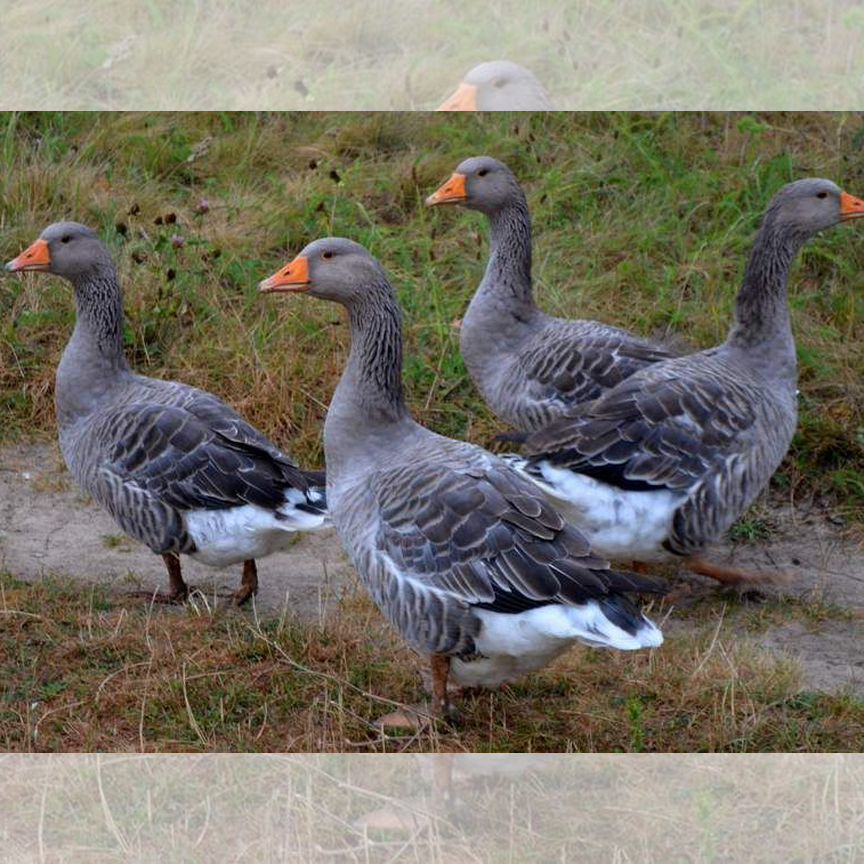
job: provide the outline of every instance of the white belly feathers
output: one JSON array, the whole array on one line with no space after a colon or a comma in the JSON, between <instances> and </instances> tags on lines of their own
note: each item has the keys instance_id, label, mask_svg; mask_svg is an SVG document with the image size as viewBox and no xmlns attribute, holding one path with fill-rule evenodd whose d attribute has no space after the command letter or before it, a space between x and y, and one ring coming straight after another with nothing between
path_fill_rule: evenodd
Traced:
<instances>
[{"instance_id":1,"label":"white belly feathers","mask_svg":"<svg viewBox=\"0 0 864 864\"><path fill-rule=\"evenodd\" d=\"M586 535L595 554L613 560L662 560L668 556L662 545L668 535L675 512L687 498L686 493L674 492L665 489L638 491L622 490L587 476L565 469L557 468L545 461L538 464L543 480L524 472L524 460L510 458L509 462L551 497L564 516Z\"/></svg>"},{"instance_id":2,"label":"white belly feathers","mask_svg":"<svg viewBox=\"0 0 864 864\"><path fill-rule=\"evenodd\" d=\"M245 505L222 510L194 510L186 514L187 529L197 548L191 557L209 566L222 567L250 559L265 557L274 552L286 549L294 542L293 534L298 531L314 530L323 526L327 518L324 514L310 513L296 507L306 500L302 493L294 489L288 489L285 501L278 514L255 505Z\"/></svg>"},{"instance_id":3,"label":"white belly feathers","mask_svg":"<svg viewBox=\"0 0 864 864\"><path fill-rule=\"evenodd\" d=\"M636 633L632 635L609 620L595 600L579 606L548 605L517 614L508 614L479 609L474 611L481 621L481 629L475 640L476 649L482 657L465 661L453 657L451 672L454 680L464 686L494 687L544 667L576 642L595 647L604 647L622 650L634 650L660 646L663 641L662 632L643 615Z\"/></svg>"}]
</instances>

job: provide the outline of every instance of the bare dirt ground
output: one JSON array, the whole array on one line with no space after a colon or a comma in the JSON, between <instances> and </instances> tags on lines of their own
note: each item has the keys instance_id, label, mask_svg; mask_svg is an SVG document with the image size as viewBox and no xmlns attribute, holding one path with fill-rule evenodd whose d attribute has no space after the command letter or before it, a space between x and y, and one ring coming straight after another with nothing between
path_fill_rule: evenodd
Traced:
<instances>
[{"instance_id":1,"label":"bare dirt ground","mask_svg":"<svg viewBox=\"0 0 864 864\"><path fill-rule=\"evenodd\" d=\"M805 600L812 600L836 609L839 615L834 617L815 617L811 620L790 620L768 629L754 638L760 648L795 658L801 665L803 687L812 690L830 692L849 691L864 697L864 621L859 617L847 618L842 613L850 612L857 616L864 610L864 550L823 512L818 510L808 512L787 506L771 508L770 517L772 530L770 540L751 543L716 546L708 557L713 561L743 568L779 572L790 576L790 583L773 593L783 593Z\"/></svg>"},{"instance_id":2,"label":"bare dirt ground","mask_svg":"<svg viewBox=\"0 0 864 864\"><path fill-rule=\"evenodd\" d=\"M85 583L99 583L119 590L140 589L153 592L167 583L162 561L148 550L123 536L112 520L79 491L64 467L56 445L33 444L0 449L0 569L30 582L51 575L66 576ZM864 609L864 552L821 512L806 512L787 506L770 510L771 540L718 546L709 557L718 563L787 573L792 579L783 591L841 609ZM260 586L254 608L261 617L288 613L316 619L345 591L356 590L358 582L332 530L300 537L291 551L259 561ZM830 616L816 620L789 620L751 637L763 649L796 657L802 665L804 687L831 692L849 690L864 695L864 621ZM219 595L233 591L239 583L240 567L215 571L184 558L186 580L219 603ZM691 598L714 590L709 583L693 576ZM670 636L687 622L674 622L674 612L667 628Z\"/></svg>"}]
</instances>

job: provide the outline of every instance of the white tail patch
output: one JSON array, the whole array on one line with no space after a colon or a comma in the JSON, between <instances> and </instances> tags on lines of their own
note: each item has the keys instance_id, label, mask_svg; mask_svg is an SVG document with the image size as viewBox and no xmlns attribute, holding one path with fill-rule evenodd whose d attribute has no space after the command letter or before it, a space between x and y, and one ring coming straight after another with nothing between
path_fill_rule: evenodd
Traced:
<instances>
[{"instance_id":1,"label":"white tail patch","mask_svg":"<svg viewBox=\"0 0 864 864\"><path fill-rule=\"evenodd\" d=\"M294 543L294 533L318 530L330 524L326 513L311 513L296 507L306 501L305 496L295 488L286 491L285 504L280 507L278 513L250 504L222 510L196 510L186 513L186 527L197 548L191 557L209 566L224 567L250 559L257 559L288 548Z\"/></svg>"},{"instance_id":2,"label":"white tail patch","mask_svg":"<svg viewBox=\"0 0 864 864\"><path fill-rule=\"evenodd\" d=\"M453 679L458 683L467 686L494 687L542 668L577 642L595 647L635 650L660 646L663 641L662 633L653 622L642 615L635 634L630 634L607 617L596 600L577 606L551 604L517 614L508 614L479 609L475 610L483 625L475 641L477 651L484 657L464 662L454 657L452 664Z\"/></svg>"}]
</instances>

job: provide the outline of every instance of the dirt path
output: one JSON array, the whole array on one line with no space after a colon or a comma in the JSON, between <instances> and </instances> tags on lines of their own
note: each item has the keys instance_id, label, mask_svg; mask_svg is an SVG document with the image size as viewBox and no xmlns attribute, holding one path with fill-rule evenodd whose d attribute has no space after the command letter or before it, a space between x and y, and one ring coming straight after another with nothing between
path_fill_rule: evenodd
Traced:
<instances>
[{"instance_id":1,"label":"dirt path","mask_svg":"<svg viewBox=\"0 0 864 864\"><path fill-rule=\"evenodd\" d=\"M55 445L39 444L0 449L0 568L28 581L48 575L63 575L120 589L136 587L150 591L166 584L162 562L142 546L125 538L110 517L83 496L67 473ZM719 563L786 572L793 578L786 591L843 608L864 608L864 553L821 513L806 513L786 507L771 511L772 531L770 541L717 547L710 557ZM260 589L255 601L259 615L278 615L284 610L310 618L318 617L343 590L358 583L333 532L302 536L290 551L259 562ZM829 691L847 688L864 695L864 622L830 618L810 623L793 619L758 635L757 641L764 649L796 656L802 664L805 687ZM184 558L184 568L188 581L210 593L232 591L239 583L239 568L216 571ZM703 584L694 576L696 594ZM669 629L687 625L681 621Z\"/></svg>"},{"instance_id":2,"label":"dirt path","mask_svg":"<svg viewBox=\"0 0 864 864\"><path fill-rule=\"evenodd\" d=\"M771 509L771 538L765 542L719 546L711 551L711 560L751 568L783 572L791 577L790 584L782 589L785 593L806 600L815 600L839 610L864 610L864 551L822 512L804 512L787 506ZM760 648L796 658L802 666L804 686L809 689L828 692L847 690L864 697L864 620L833 617L821 619L816 617L812 620L795 619L770 628L755 639Z\"/></svg>"}]
</instances>

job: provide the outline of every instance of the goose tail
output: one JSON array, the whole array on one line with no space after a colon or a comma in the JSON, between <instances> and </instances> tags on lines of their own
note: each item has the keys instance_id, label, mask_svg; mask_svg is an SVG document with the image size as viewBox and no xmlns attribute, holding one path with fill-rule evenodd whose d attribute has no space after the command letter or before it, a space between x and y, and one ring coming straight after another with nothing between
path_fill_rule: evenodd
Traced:
<instances>
[{"instance_id":1,"label":"goose tail","mask_svg":"<svg viewBox=\"0 0 864 864\"><path fill-rule=\"evenodd\" d=\"M298 530L316 530L332 526L327 507L326 491L323 485L310 485L304 492L294 488L286 490L284 503L277 511L279 517L295 523Z\"/></svg>"},{"instance_id":2,"label":"goose tail","mask_svg":"<svg viewBox=\"0 0 864 864\"><path fill-rule=\"evenodd\" d=\"M574 639L590 646L624 650L636 650L658 647L664 642L661 630L628 599L621 595L610 595L606 597L575 606L559 606L556 615L547 621L549 635L567 639Z\"/></svg>"}]
</instances>

